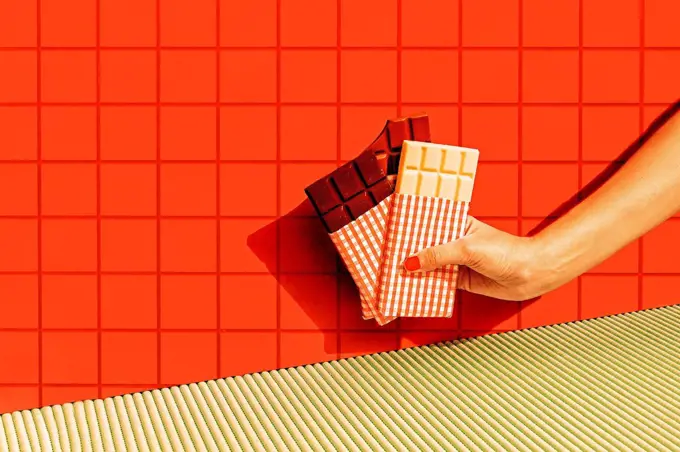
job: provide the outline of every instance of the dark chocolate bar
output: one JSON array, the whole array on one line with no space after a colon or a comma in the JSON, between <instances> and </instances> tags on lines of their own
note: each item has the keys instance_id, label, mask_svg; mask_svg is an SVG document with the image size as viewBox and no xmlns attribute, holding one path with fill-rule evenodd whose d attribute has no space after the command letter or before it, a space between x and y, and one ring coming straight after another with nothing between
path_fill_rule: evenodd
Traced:
<instances>
[{"instance_id":1,"label":"dark chocolate bar","mask_svg":"<svg viewBox=\"0 0 680 452\"><path fill-rule=\"evenodd\" d=\"M329 233L335 232L351 222L378 204L394 192L394 178L387 176L397 174L402 144L404 140L430 141L429 122L427 114L393 120L389 120L378 137L358 157L307 187L305 192Z\"/></svg>"}]
</instances>

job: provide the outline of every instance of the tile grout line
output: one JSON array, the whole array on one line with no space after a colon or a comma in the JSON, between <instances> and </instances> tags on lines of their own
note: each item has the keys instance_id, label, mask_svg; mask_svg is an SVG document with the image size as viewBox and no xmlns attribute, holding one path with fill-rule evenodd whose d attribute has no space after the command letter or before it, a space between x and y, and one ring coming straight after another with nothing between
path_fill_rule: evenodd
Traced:
<instances>
[{"instance_id":1,"label":"tile grout line","mask_svg":"<svg viewBox=\"0 0 680 452\"><path fill-rule=\"evenodd\" d=\"M254 101L223 101L219 102L195 101L180 102L174 101L141 101L137 102L115 101L101 101L98 105L109 107L138 107L143 106L154 107L158 106L171 107L213 107L217 106L238 107L274 107L281 105L292 107L334 107L339 103L335 101L294 101L286 102ZM401 106L418 107L456 107L460 105L475 107L505 107L518 106L517 102L502 101L488 102L471 101L467 102L453 102L449 101L433 102L418 102L402 101ZM40 106L59 107L97 107L97 102L80 101L68 102L58 101L40 102ZM339 105L350 107L394 107L396 103L387 101L372 101L368 102L342 101ZM598 107L639 106L639 101L601 102L583 101L584 105ZM527 106L552 107L562 107L577 106L579 102L558 102L526 101L521 104ZM34 107L39 104L35 102L18 101L20 102L5 102L1 106L11 108ZM667 107L669 102L655 102L651 101L643 104L647 106ZM200 159L195 162L210 162L215 159ZM176 161L169 158L169 162Z\"/></svg>"},{"instance_id":2,"label":"tile grout line","mask_svg":"<svg viewBox=\"0 0 680 452\"><path fill-rule=\"evenodd\" d=\"M522 236L523 204L523 188L522 184L523 166L522 138L523 120L523 37L523 0L518 0L518 16L519 20L518 29L518 105L517 109L518 129L518 147L517 151L518 165L518 211L517 224L518 232ZM519 329L522 325L522 309L525 304L521 301L516 303L517 311L517 323Z\"/></svg>"},{"instance_id":3,"label":"tile grout line","mask_svg":"<svg viewBox=\"0 0 680 452\"><path fill-rule=\"evenodd\" d=\"M162 352L161 347L162 343L161 330L161 219L161 110L161 31L161 0L156 0L156 106L156 293L157 351L157 373L156 377L158 387L161 387L162 377L161 366Z\"/></svg>"},{"instance_id":4,"label":"tile grout line","mask_svg":"<svg viewBox=\"0 0 680 452\"><path fill-rule=\"evenodd\" d=\"M100 50L133 51L153 51L157 49L165 51L196 51L209 52L215 50L215 46L198 46L194 45L182 46L163 45L155 46L121 46L101 45ZM287 50L314 51L326 51L333 50L336 46L303 46L299 45L289 46L240 46L218 45L217 47L222 50L249 52L253 51L257 52L274 51L278 49ZM416 51L439 51L443 52L455 50L462 47L466 50L479 51L499 50L503 51L517 49L518 46L435 46L411 46L405 45L404 49ZM56 51L65 51L70 52L95 50L96 46L39 46L10 46L2 47L3 51L19 52L24 51L32 51L38 49L49 52ZM587 46L582 47L588 50L617 52L624 51L639 50L639 46ZM364 46L348 45L343 46L344 50L356 52L369 51L394 50L394 46L389 45L381 46ZM579 50L579 46L539 46L527 45L523 48L533 50ZM649 50L673 52L679 50L680 46L649 46L644 48Z\"/></svg>"},{"instance_id":5,"label":"tile grout line","mask_svg":"<svg viewBox=\"0 0 680 452\"><path fill-rule=\"evenodd\" d=\"M579 0L578 5L578 89L578 105L577 109L578 117L578 153L577 157L578 171L578 189L581 190L583 182L582 172L583 174L583 96L584 52L583 47L584 33L583 29L584 15L583 10L584 0ZM577 303L577 320L582 319L582 299L583 285L582 276L576 277ZM578 202L582 202L581 198Z\"/></svg>"},{"instance_id":6,"label":"tile grout line","mask_svg":"<svg viewBox=\"0 0 680 452\"><path fill-rule=\"evenodd\" d=\"M644 85L645 81L644 77L645 73L644 69L645 57L645 0L640 0L639 5L640 9L639 14L640 14L639 51L639 110L639 127L640 137L645 132L644 109ZM644 279L644 267L643 263L644 249L644 236L641 236L638 241L638 309L642 309L644 305L643 291Z\"/></svg>"},{"instance_id":7,"label":"tile grout line","mask_svg":"<svg viewBox=\"0 0 680 452\"><path fill-rule=\"evenodd\" d=\"M276 216L277 216L275 232L276 242L276 256L275 260L276 264L275 273L277 283L276 296L276 366L281 368L281 351L282 347L281 324L281 285L280 281L281 275L280 271L281 261L280 255L281 251L280 240L281 242L281 226L280 224L282 216L281 207L281 104L281 73L282 60L281 49L281 16L282 0L276 0L276 52L277 56L276 61L276 155L276 186L277 190L276 203Z\"/></svg>"},{"instance_id":8,"label":"tile grout line","mask_svg":"<svg viewBox=\"0 0 680 452\"><path fill-rule=\"evenodd\" d=\"M37 235L37 247L38 251L37 262L37 270L38 286L37 288L38 306L38 398L39 405L43 406L43 326L42 322L43 312L43 287L42 280L43 276L42 269L43 265L42 260L42 105L42 53L41 49L42 35L41 31L42 23L41 17L42 11L41 4L41 0L37 0L37 6L36 18L37 22L37 78L37 122L36 126L37 138Z\"/></svg>"},{"instance_id":9,"label":"tile grout line","mask_svg":"<svg viewBox=\"0 0 680 452\"><path fill-rule=\"evenodd\" d=\"M221 336L220 332L221 326L221 235L221 107L217 104L216 111L216 159L215 163L216 167L216 266L218 273L216 279L216 323L217 327L216 336L216 357L217 361L216 365L217 375L218 379L222 374L221 361ZM216 7L216 85L216 99L219 103L221 99L221 52L220 48L221 40L221 0L216 0Z\"/></svg>"},{"instance_id":10,"label":"tile grout line","mask_svg":"<svg viewBox=\"0 0 680 452\"><path fill-rule=\"evenodd\" d=\"M342 162L341 149L341 107L342 93L341 84L342 42L341 38L342 14L342 0L337 0L336 5L336 38L337 42L336 81L336 94L337 98L336 115L336 155L337 159L336 164L340 166ZM337 359L341 359L341 280L340 269L343 264L340 257L336 256L336 317L336 353Z\"/></svg>"},{"instance_id":11,"label":"tile grout line","mask_svg":"<svg viewBox=\"0 0 680 452\"><path fill-rule=\"evenodd\" d=\"M458 0L458 41L457 50L458 66L457 70L458 82L458 98L457 102L458 116L457 120L458 136L458 142L459 146L463 146L463 65L463 4L462 0ZM462 291L458 290L457 296L459 297L457 304L454 300L454 310L457 306L457 336L460 336L462 330L463 314L464 295Z\"/></svg>"},{"instance_id":12,"label":"tile grout line","mask_svg":"<svg viewBox=\"0 0 680 452\"><path fill-rule=\"evenodd\" d=\"M97 327L98 367L97 371L98 389L98 397L102 398L103 360L102 317L102 279L101 275L102 265L102 246L101 191L101 109L100 105L101 97L101 53L100 49L101 31L100 25L101 19L101 10L100 1L97 1L95 6L96 28L96 140L96 205L97 227L97 279L96 283L97 287Z\"/></svg>"}]
</instances>

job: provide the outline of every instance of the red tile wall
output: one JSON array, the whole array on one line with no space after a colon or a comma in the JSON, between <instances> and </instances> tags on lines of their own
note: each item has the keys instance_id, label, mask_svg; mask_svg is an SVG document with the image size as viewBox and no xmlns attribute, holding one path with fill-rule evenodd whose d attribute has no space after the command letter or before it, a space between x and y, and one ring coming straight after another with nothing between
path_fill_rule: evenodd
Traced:
<instances>
[{"instance_id":1,"label":"red tile wall","mask_svg":"<svg viewBox=\"0 0 680 452\"><path fill-rule=\"evenodd\" d=\"M303 187L356 154L373 139L387 118L424 111L430 114L434 140L481 148L481 160L471 213L496 227L516 234L528 232L611 163L680 93L680 36L676 22L680 10L675 0L552 0L248 0L6 0L0 3L0 412L159 387L499 331L554 323L676 303L680 265L669 247L680 242L680 222L673 218L584 276L532 303L507 303L465 294L452 319L404 319L382 328L361 320L357 293L305 199Z\"/></svg>"}]
</instances>

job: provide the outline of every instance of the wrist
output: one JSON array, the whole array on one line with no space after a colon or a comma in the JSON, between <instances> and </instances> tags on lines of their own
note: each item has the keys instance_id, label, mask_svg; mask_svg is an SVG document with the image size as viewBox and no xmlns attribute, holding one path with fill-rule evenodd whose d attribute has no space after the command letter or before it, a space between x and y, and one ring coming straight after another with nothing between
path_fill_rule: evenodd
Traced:
<instances>
[{"instance_id":1,"label":"wrist","mask_svg":"<svg viewBox=\"0 0 680 452\"><path fill-rule=\"evenodd\" d=\"M532 297L539 296L556 288L567 282L564 278L569 274L566 271L566 255L561 248L554 241L552 242L542 234L530 237L526 237L529 259L526 265L529 290Z\"/></svg>"}]
</instances>

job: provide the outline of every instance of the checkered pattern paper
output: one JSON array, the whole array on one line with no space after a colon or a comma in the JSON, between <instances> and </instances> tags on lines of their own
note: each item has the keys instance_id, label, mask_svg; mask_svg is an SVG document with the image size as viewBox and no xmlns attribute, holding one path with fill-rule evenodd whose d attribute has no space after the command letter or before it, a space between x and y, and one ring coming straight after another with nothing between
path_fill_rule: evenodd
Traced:
<instances>
[{"instance_id":1,"label":"checkered pattern paper","mask_svg":"<svg viewBox=\"0 0 680 452\"><path fill-rule=\"evenodd\" d=\"M381 259L384 243L389 212L394 195L391 195L369 211L341 229L331 234L331 238L349 271L359 290L362 303L362 312L364 319L375 319L379 325L383 325L395 319L384 315L378 309L376 295Z\"/></svg>"},{"instance_id":2,"label":"checkered pattern paper","mask_svg":"<svg viewBox=\"0 0 680 452\"><path fill-rule=\"evenodd\" d=\"M460 238L464 235L469 204L448 199L401 194L395 194L387 229L385 246L378 290L379 310L387 316L418 317L451 317L453 312L458 271L458 266L448 266L425 273L407 273L402 264L406 258L426 248L445 243Z\"/></svg>"}]
</instances>

